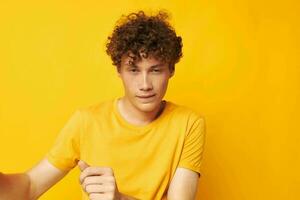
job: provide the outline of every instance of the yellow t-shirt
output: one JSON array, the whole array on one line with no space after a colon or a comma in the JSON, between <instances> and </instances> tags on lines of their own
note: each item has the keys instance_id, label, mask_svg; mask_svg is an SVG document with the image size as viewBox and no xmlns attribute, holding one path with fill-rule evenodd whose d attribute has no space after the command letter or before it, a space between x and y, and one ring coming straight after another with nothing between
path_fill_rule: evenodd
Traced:
<instances>
[{"instance_id":1,"label":"yellow t-shirt","mask_svg":"<svg viewBox=\"0 0 300 200\"><path fill-rule=\"evenodd\" d=\"M47 155L48 161L58 168L64 170L69 170L75 167L80 159L92 166L108 166L112 168L120 192L133 197L144 200L160 200L166 197L167 190L173 176L177 167L183 167L201 173L201 166L205 140L205 122L204 117L188 108L168 101L166 101L165 107L160 116L150 123L143 126L137 126L129 123L121 116L117 107L117 98L82 108L78 108L73 114L59 134L55 143ZM83 191L83 199L89 199Z\"/></svg>"}]
</instances>

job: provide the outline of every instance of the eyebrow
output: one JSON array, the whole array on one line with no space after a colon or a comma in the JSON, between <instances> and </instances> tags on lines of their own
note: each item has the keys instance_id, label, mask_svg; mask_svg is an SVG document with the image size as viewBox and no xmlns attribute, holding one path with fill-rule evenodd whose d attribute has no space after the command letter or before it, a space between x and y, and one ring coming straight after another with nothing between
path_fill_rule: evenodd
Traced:
<instances>
[{"instance_id":1,"label":"eyebrow","mask_svg":"<svg viewBox=\"0 0 300 200\"><path fill-rule=\"evenodd\" d=\"M163 67L165 65L163 63L159 63L159 64L154 65L149 68Z\"/></svg>"},{"instance_id":2,"label":"eyebrow","mask_svg":"<svg viewBox=\"0 0 300 200\"><path fill-rule=\"evenodd\" d=\"M163 63L159 63L159 64L154 65L150 67L150 69L159 67L163 67L164 66ZM136 66L135 64L131 65L127 63L125 64L130 67L138 68L137 64Z\"/></svg>"}]
</instances>

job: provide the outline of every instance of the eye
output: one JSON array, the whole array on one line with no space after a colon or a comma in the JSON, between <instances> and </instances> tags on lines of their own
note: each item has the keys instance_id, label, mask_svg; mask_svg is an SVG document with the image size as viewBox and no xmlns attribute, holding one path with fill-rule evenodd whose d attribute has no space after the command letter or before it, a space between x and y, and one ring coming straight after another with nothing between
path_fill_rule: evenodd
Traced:
<instances>
[{"instance_id":1,"label":"eye","mask_svg":"<svg viewBox=\"0 0 300 200\"><path fill-rule=\"evenodd\" d=\"M152 71L156 73L158 73L162 71L159 69L153 69Z\"/></svg>"},{"instance_id":2,"label":"eye","mask_svg":"<svg viewBox=\"0 0 300 200\"><path fill-rule=\"evenodd\" d=\"M135 68L130 68L129 70L130 72L134 72L134 73L139 71Z\"/></svg>"}]
</instances>

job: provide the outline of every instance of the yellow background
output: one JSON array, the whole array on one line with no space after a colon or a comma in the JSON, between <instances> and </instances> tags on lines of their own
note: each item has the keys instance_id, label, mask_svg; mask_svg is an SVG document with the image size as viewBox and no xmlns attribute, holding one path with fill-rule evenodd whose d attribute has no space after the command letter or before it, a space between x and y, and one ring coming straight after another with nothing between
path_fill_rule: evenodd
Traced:
<instances>
[{"instance_id":1,"label":"yellow background","mask_svg":"<svg viewBox=\"0 0 300 200\"><path fill-rule=\"evenodd\" d=\"M300 77L299 2L295 1L230 0L190 1L118 1L1 1L0 8L0 171L10 173L25 171L40 160L53 143L59 131L76 108L96 103L109 98L122 95L122 87L109 58L105 53L105 41L120 16L139 9L154 11L160 8L168 9L172 15L171 23L183 38L184 46L183 50L184 56L176 68L176 75L171 79L166 99L192 107L206 116L207 128L207 136L203 167L204 172L200 180L198 196L202 200L294 200L299 199L300 178L299 174L300 164L299 144L300 138L299 119ZM76 169L41 198L42 200L65 199L80 199L80 188L78 182L79 169Z\"/></svg>"}]
</instances>

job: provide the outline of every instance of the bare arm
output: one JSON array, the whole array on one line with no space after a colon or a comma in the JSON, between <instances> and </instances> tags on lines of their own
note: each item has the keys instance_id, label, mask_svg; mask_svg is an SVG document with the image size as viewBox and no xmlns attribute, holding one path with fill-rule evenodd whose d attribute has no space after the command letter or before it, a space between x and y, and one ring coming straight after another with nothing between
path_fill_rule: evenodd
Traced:
<instances>
[{"instance_id":1,"label":"bare arm","mask_svg":"<svg viewBox=\"0 0 300 200\"><path fill-rule=\"evenodd\" d=\"M34 200L41 196L45 192L56 183L60 180L69 172L63 171L55 167L50 163L49 163L47 159L44 159L31 169L24 173L14 174L0 174L0 199L8 200Z\"/></svg>"},{"instance_id":2,"label":"bare arm","mask_svg":"<svg viewBox=\"0 0 300 200\"><path fill-rule=\"evenodd\" d=\"M184 168L178 167L176 170L174 177L173 177L168 190L167 199L170 200L195 200L196 195L198 186L199 175L195 172L191 170Z\"/></svg>"},{"instance_id":3,"label":"bare arm","mask_svg":"<svg viewBox=\"0 0 300 200\"><path fill-rule=\"evenodd\" d=\"M0 173L0 199L3 200L19 200L23 199L24 200L28 200L29 198L30 186L30 182L29 178L25 173L21 174L4 174Z\"/></svg>"}]
</instances>

